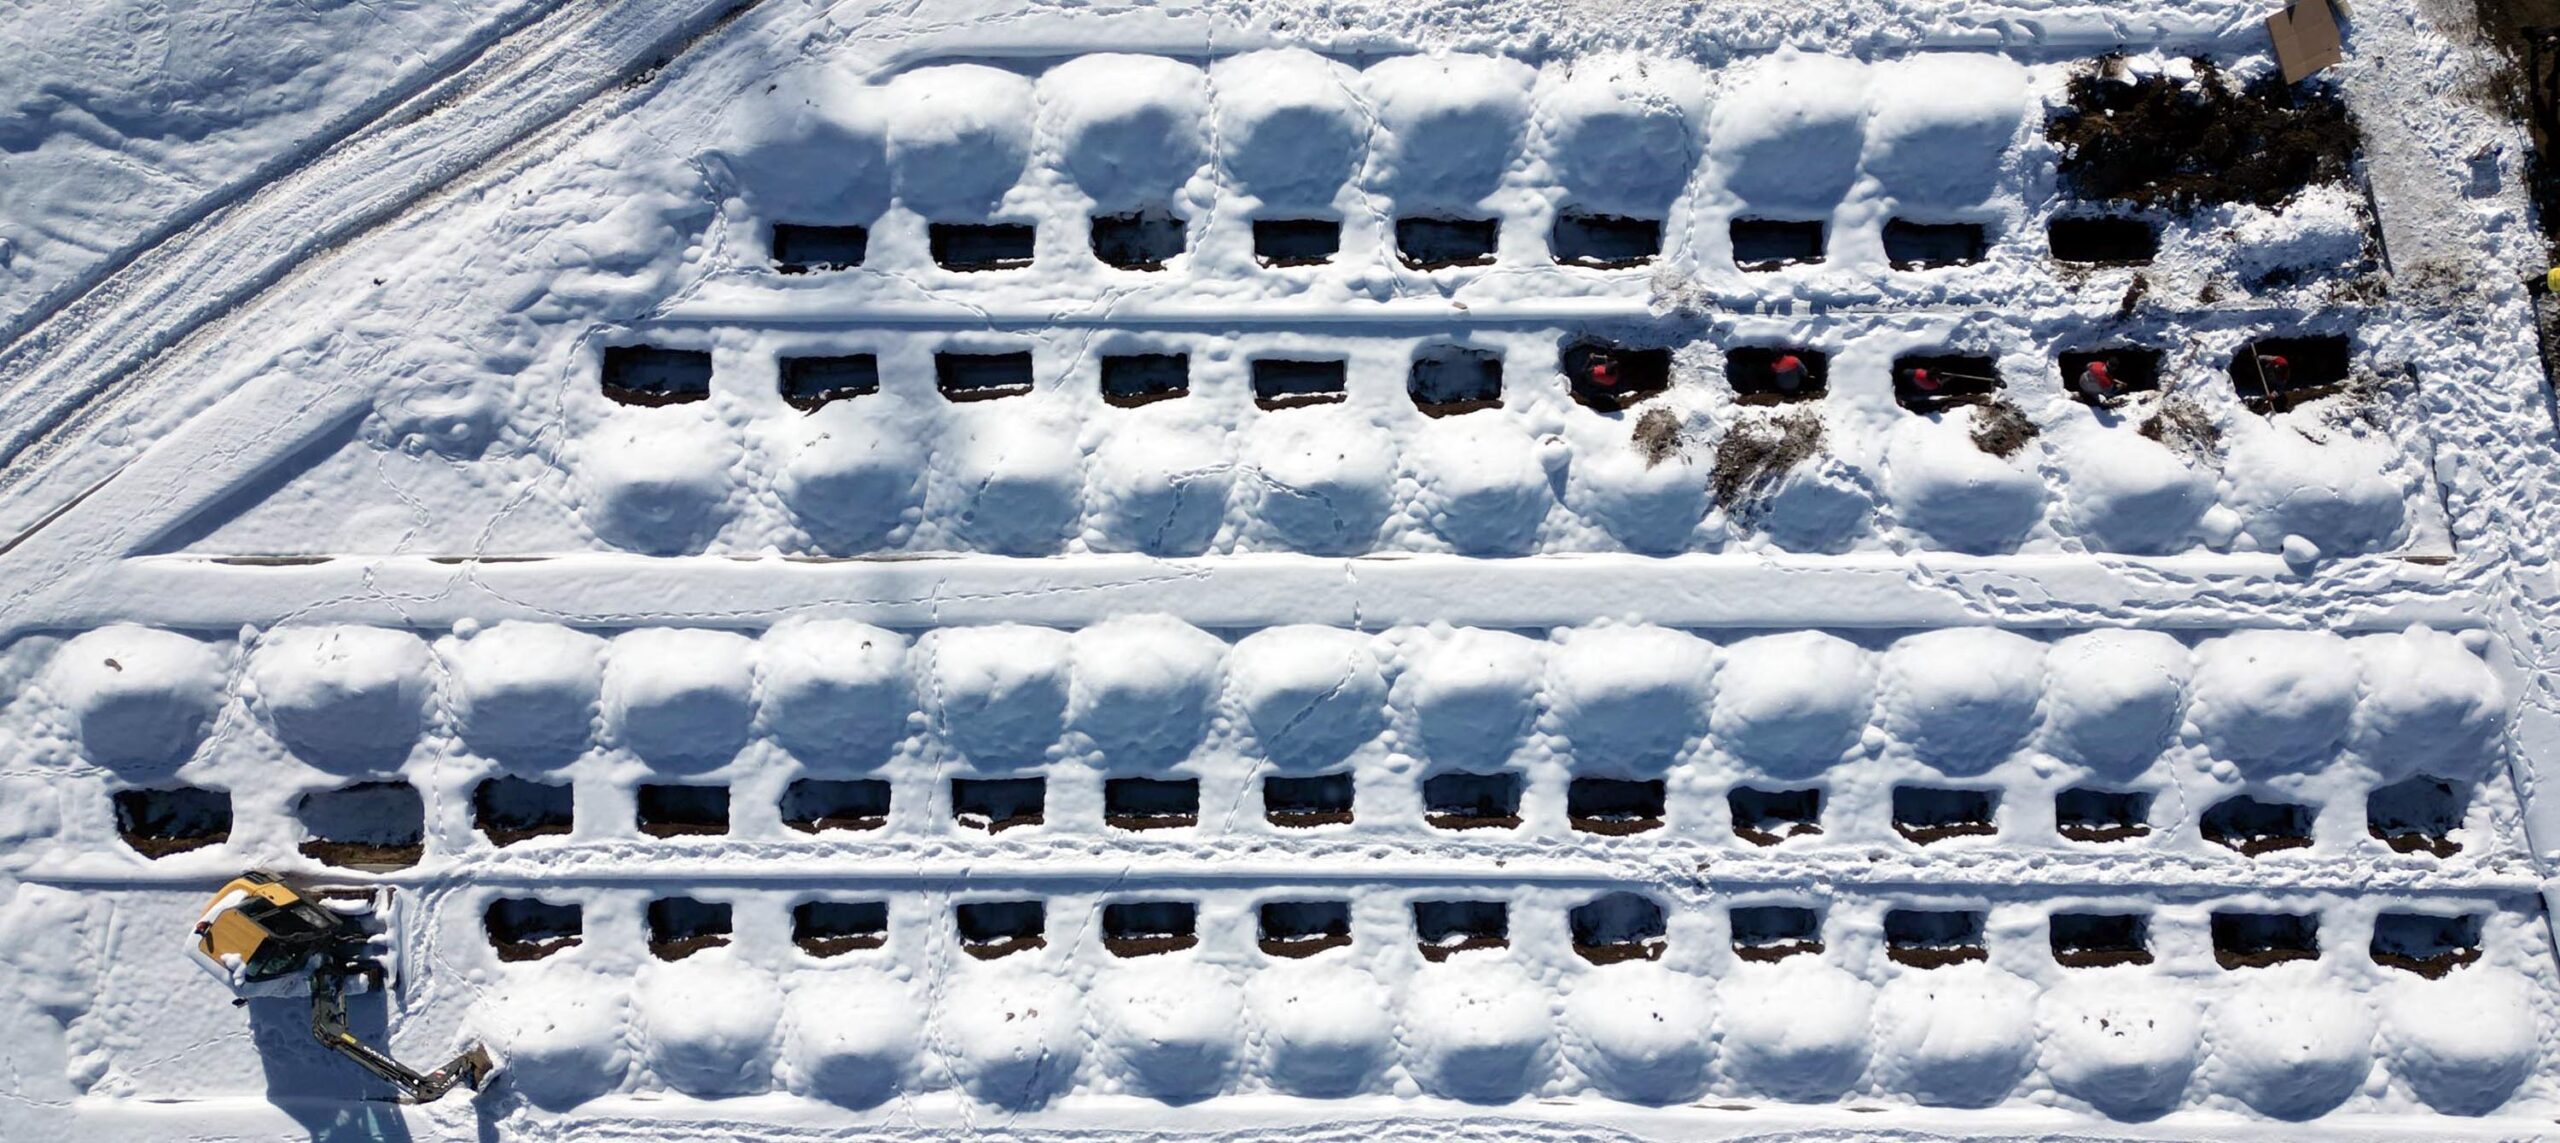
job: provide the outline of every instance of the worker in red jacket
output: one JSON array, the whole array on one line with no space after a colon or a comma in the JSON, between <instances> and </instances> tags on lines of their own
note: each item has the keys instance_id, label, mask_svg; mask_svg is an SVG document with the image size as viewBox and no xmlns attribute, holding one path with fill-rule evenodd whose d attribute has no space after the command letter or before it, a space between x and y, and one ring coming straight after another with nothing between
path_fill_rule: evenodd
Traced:
<instances>
[{"instance_id":1,"label":"worker in red jacket","mask_svg":"<svg viewBox=\"0 0 2560 1143\"><path fill-rule=\"evenodd\" d=\"M1803 362L1798 356L1790 352L1781 352L1771 361L1771 377L1774 391L1783 398L1792 399L1804 394L1809 380L1809 375Z\"/></svg>"},{"instance_id":2,"label":"worker in red jacket","mask_svg":"<svg viewBox=\"0 0 2560 1143\"><path fill-rule=\"evenodd\" d=\"M2090 361L2079 374L2075 386L2081 398L2093 406L2112 407L2120 403L2122 387L2103 357Z\"/></svg>"}]
</instances>

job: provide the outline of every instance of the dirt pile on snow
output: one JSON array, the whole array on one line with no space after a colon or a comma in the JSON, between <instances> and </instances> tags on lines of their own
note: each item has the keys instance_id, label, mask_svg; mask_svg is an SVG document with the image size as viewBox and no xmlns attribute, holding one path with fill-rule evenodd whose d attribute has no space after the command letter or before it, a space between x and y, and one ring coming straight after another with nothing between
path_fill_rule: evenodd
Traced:
<instances>
[{"instance_id":1,"label":"dirt pile on snow","mask_svg":"<svg viewBox=\"0 0 2560 1143\"><path fill-rule=\"evenodd\" d=\"M2139 74L2148 63L2111 55L2080 70L2068 84L2068 109L2050 119L2046 134L2062 153L2057 166L2065 186L2085 199L2122 201L2185 210L2199 205L2244 202L2274 208L2308 185L2341 181L2350 175L2358 137L2354 123L2335 91L2321 86L2289 87L2273 72L2241 82L2202 57Z\"/></svg>"}]
</instances>

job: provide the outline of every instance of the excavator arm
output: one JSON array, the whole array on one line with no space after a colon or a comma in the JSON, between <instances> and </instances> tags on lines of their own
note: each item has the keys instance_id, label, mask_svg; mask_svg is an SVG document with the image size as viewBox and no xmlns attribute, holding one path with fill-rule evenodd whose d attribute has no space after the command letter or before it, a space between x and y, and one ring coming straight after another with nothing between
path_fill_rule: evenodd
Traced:
<instances>
[{"instance_id":1,"label":"excavator arm","mask_svg":"<svg viewBox=\"0 0 2560 1143\"><path fill-rule=\"evenodd\" d=\"M422 1074L356 1038L348 1028L344 996L350 973L337 965L319 967L312 977L312 1034L322 1044L346 1056L399 1089L403 1103L429 1103L441 1097L459 1083L477 1092L495 1068L486 1049L475 1044L438 1069Z\"/></svg>"}]
</instances>

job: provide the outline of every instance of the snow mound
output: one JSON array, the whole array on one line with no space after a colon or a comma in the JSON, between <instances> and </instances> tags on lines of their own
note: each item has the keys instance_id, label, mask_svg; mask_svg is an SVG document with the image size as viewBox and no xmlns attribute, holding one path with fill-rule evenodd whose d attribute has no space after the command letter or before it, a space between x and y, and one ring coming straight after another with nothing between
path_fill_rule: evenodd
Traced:
<instances>
[{"instance_id":1,"label":"snow mound","mask_svg":"<svg viewBox=\"0 0 2560 1143\"><path fill-rule=\"evenodd\" d=\"M1924 53L1877 66L1868 90L1874 104L1864 155L1864 169L1902 206L1964 207L1978 205L1993 195L2000 181L2004 156L2018 132L2030 99L2026 68L2005 55L1984 53Z\"/></svg>"},{"instance_id":2,"label":"snow mound","mask_svg":"<svg viewBox=\"0 0 2560 1143\"><path fill-rule=\"evenodd\" d=\"M913 703L906 675L906 638L894 632L854 621L793 619L777 624L762 637L763 721L772 738L807 764L868 764L883 760L905 736Z\"/></svg>"},{"instance_id":3,"label":"snow mound","mask_svg":"<svg viewBox=\"0 0 2560 1143\"><path fill-rule=\"evenodd\" d=\"M1055 553L1078 528L1082 479L1074 435L1038 416L994 415L969 418L944 441L951 487L966 490L967 502L952 506L960 534L982 550L1008 555L1045 555Z\"/></svg>"},{"instance_id":4,"label":"snow mound","mask_svg":"<svg viewBox=\"0 0 2560 1143\"><path fill-rule=\"evenodd\" d=\"M1390 58L1368 68L1363 80L1380 125L1383 145L1376 159L1376 182L1402 207L1471 207L1495 189L1517 152L1527 117L1527 93L1535 77L1530 67L1516 61L1476 55L1410 55Z\"/></svg>"},{"instance_id":5,"label":"snow mound","mask_svg":"<svg viewBox=\"0 0 2560 1143\"><path fill-rule=\"evenodd\" d=\"M2093 549L2128 554L2166 554L2191 547L2206 511L2214 506L2216 486L2208 474L2191 467L2168 448L2132 434L2093 429L2066 437L2069 477L2064 500L2077 532Z\"/></svg>"},{"instance_id":6,"label":"snow mound","mask_svg":"<svg viewBox=\"0 0 2560 1143\"><path fill-rule=\"evenodd\" d=\"M2307 186L2274 211L2246 203L2234 209L2226 231L2232 239L2228 260L2245 282L2275 284L2302 272L2350 268L2362 259L2369 236L2362 195L2342 185Z\"/></svg>"},{"instance_id":7,"label":"snow mound","mask_svg":"<svg viewBox=\"0 0 2560 1143\"><path fill-rule=\"evenodd\" d=\"M1871 528L1875 507L1874 495L1864 471L1829 456L1798 465L1746 512L1736 507L1738 517L1786 551L1836 553L1845 551Z\"/></svg>"},{"instance_id":8,"label":"snow mound","mask_svg":"<svg viewBox=\"0 0 2560 1143\"><path fill-rule=\"evenodd\" d=\"M651 1068L660 1080L678 1091L704 1098L764 1092L772 1085L771 1042L781 1014L781 997L768 976L718 955L665 964L650 964L638 974L636 1005Z\"/></svg>"},{"instance_id":9,"label":"snow mound","mask_svg":"<svg viewBox=\"0 0 2560 1143\"><path fill-rule=\"evenodd\" d=\"M937 629L924 638L929 651L930 683L927 698L935 727L944 741L981 766L1037 765L1063 733L1069 686L1069 636L1053 629L1012 624Z\"/></svg>"},{"instance_id":10,"label":"snow mound","mask_svg":"<svg viewBox=\"0 0 2560 1143\"><path fill-rule=\"evenodd\" d=\"M1549 658L1549 690L1554 716L1580 759L1651 768L1670 764L1692 736L1702 730L1715 663L1715 647L1686 632L1650 626L1594 627L1570 632Z\"/></svg>"},{"instance_id":11,"label":"snow mound","mask_svg":"<svg viewBox=\"0 0 2560 1143\"><path fill-rule=\"evenodd\" d=\"M914 1074L922 1036L922 1009L910 985L881 971L859 969L833 972L800 974L785 1003L789 1021L784 1048L793 1092L851 1107L873 1107L906 1088Z\"/></svg>"},{"instance_id":12,"label":"snow mound","mask_svg":"<svg viewBox=\"0 0 2560 1143\"><path fill-rule=\"evenodd\" d=\"M2347 730L2357 702L2360 677L2358 659L2339 637L2321 632L2243 631L2205 643L2198 653L2193 719L2215 756L2247 766L2279 771L2313 763L2327 754Z\"/></svg>"},{"instance_id":13,"label":"snow mound","mask_svg":"<svg viewBox=\"0 0 2560 1143\"><path fill-rule=\"evenodd\" d=\"M1920 417L1906 418L1889 433L1884 460L1884 490L1900 521L1945 549L1973 554L2012 552L2043 517L2046 493L2044 480L2027 465L2033 448L2007 460L1989 455L1971 441L1971 425L1976 409L1938 421Z\"/></svg>"},{"instance_id":14,"label":"snow mound","mask_svg":"<svg viewBox=\"0 0 2560 1143\"><path fill-rule=\"evenodd\" d=\"M2302 535L2326 554L2341 555L2386 551L2399 544L2407 533L2407 505L2413 496L2406 480L2396 475L2396 449L2389 440L2330 433L2324 442L2313 442L2282 421L2270 424L2263 418L2245 417L2226 438L2230 442L2224 466L2228 504L2244 518L2246 532L2263 550L2277 550L2287 536Z\"/></svg>"},{"instance_id":15,"label":"snow mound","mask_svg":"<svg viewBox=\"0 0 2560 1143\"><path fill-rule=\"evenodd\" d=\"M1821 632L1803 631L1751 637L1727 648L1727 668L1719 675L1712 722L1721 745L1739 759L1778 776L1799 776L1829 767L1857 746L1873 714L1876 671L1870 653L1838 637Z\"/></svg>"},{"instance_id":16,"label":"snow mound","mask_svg":"<svg viewBox=\"0 0 2560 1143\"><path fill-rule=\"evenodd\" d=\"M1341 406L1295 410L1287 416L1266 418L1247 431L1243 455L1244 472L1254 481L1253 527L1258 531L1296 550L1319 554L1353 554L1373 546L1389 507L1394 480L1394 441L1383 431Z\"/></svg>"},{"instance_id":17,"label":"snow mound","mask_svg":"<svg viewBox=\"0 0 2560 1143\"><path fill-rule=\"evenodd\" d=\"M1051 135L1057 140L1063 166L1079 187L1103 209L1120 209L1169 201L1206 161L1207 75L1200 68L1160 56L1100 53L1080 56L1053 68L1040 79L1038 88Z\"/></svg>"},{"instance_id":18,"label":"snow mound","mask_svg":"<svg viewBox=\"0 0 2560 1143\"><path fill-rule=\"evenodd\" d=\"M1978 962L1898 976L1883 987L1878 1001L1879 1046L1893 1085L1925 1104L1971 1107L1988 1106L2003 1100L2031 1068L2036 1046L2033 986L2019 977Z\"/></svg>"},{"instance_id":19,"label":"snow mound","mask_svg":"<svg viewBox=\"0 0 2560 1143\"><path fill-rule=\"evenodd\" d=\"M501 986L483 996L473 1007L469 1024L506 1068L506 1083L538 1106L557 1111L619 1088L631 1059L623 1038L632 1008L626 980L582 970L558 962L510 968Z\"/></svg>"},{"instance_id":20,"label":"snow mound","mask_svg":"<svg viewBox=\"0 0 2560 1143\"><path fill-rule=\"evenodd\" d=\"M654 765L709 768L729 761L744 744L755 716L753 641L734 633L695 629L650 628L617 635L605 672L603 700L606 723L621 744Z\"/></svg>"},{"instance_id":21,"label":"snow mound","mask_svg":"<svg viewBox=\"0 0 2560 1143\"><path fill-rule=\"evenodd\" d=\"M920 511L925 456L912 433L886 422L827 416L841 407L832 407L797 422L801 438L776 480L777 495L820 550L838 555L866 552L891 543L899 529L910 524Z\"/></svg>"},{"instance_id":22,"label":"snow mound","mask_svg":"<svg viewBox=\"0 0 2560 1143\"><path fill-rule=\"evenodd\" d=\"M1215 62L1211 68L1220 162L1242 187L1267 207L1295 209L1328 208L1360 165L1369 131L1368 116L1351 90L1355 75L1346 67L1300 48L1245 53Z\"/></svg>"},{"instance_id":23,"label":"snow mound","mask_svg":"<svg viewBox=\"0 0 2560 1143\"><path fill-rule=\"evenodd\" d=\"M1518 967L1505 961L1427 966L1417 972L1406 1000L1404 1030L1411 1072L1424 1089L1445 1097L1484 1103L1506 1103L1531 1093L1544 1081L1554 1027L1545 992Z\"/></svg>"},{"instance_id":24,"label":"snow mound","mask_svg":"<svg viewBox=\"0 0 2560 1143\"><path fill-rule=\"evenodd\" d=\"M1275 965L1255 973L1245 986L1264 1056L1263 1071L1274 1087L1296 1095L1329 1098L1363 1091L1387 1063L1395 1035L1387 993L1370 974L1338 965L1294 963Z\"/></svg>"},{"instance_id":25,"label":"snow mound","mask_svg":"<svg viewBox=\"0 0 2560 1143\"><path fill-rule=\"evenodd\" d=\"M1694 1099L1708 1083L1714 1015L1706 981L1654 964L1632 964L1588 974L1575 986L1563 1005L1574 1062L1601 1088L1616 1098L1648 1104L1668 1104Z\"/></svg>"},{"instance_id":26,"label":"snow mound","mask_svg":"<svg viewBox=\"0 0 2560 1143\"><path fill-rule=\"evenodd\" d=\"M1033 102L1031 82L1018 75L982 65L958 64L921 68L898 76L887 85L888 153L899 203L929 218L963 221L988 217L1022 176L1028 157Z\"/></svg>"},{"instance_id":27,"label":"snow mound","mask_svg":"<svg viewBox=\"0 0 2560 1143\"><path fill-rule=\"evenodd\" d=\"M2364 637L2352 641L2364 665L2365 689L2358 706L2356 737L2365 757L2394 778L2417 772L2459 779L2475 778L2492 760L2493 738L2502 730L2505 701L2498 679L2485 662L2455 636L2415 626L2404 633Z\"/></svg>"},{"instance_id":28,"label":"snow mound","mask_svg":"<svg viewBox=\"0 0 2560 1143\"><path fill-rule=\"evenodd\" d=\"M1567 202L1594 212L1658 218L1684 190L1696 155L1698 125L1704 109L1704 78L1692 64L1621 57L1586 57L1570 62L1563 77L1547 87L1539 102L1549 168L1565 189Z\"/></svg>"},{"instance_id":29,"label":"snow mound","mask_svg":"<svg viewBox=\"0 0 2560 1143\"><path fill-rule=\"evenodd\" d=\"M1106 436L1089 457L1088 487L1093 525L1087 544L1100 551L1136 551L1165 556L1200 555L1212 545L1223 522L1236 468L1225 452L1226 434L1188 425L1164 425L1160 431L1122 432Z\"/></svg>"},{"instance_id":30,"label":"snow mound","mask_svg":"<svg viewBox=\"0 0 2560 1143\"><path fill-rule=\"evenodd\" d=\"M1264 629L1237 642L1231 655L1228 674L1240 706L1268 758L1286 764L1317 766L1336 763L1383 728L1386 687L1381 668L1368 637L1355 631L1301 625Z\"/></svg>"},{"instance_id":31,"label":"snow mound","mask_svg":"<svg viewBox=\"0 0 2560 1143\"><path fill-rule=\"evenodd\" d=\"M1948 773L1975 774L2011 756L2034 729L2045 680L2045 645L2024 636L1992 628L1950 628L1899 639L1883 658L1885 724L1924 761Z\"/></svg>"},{"instance_id":32,"label":"snow mound","mask_svg":"<svg viewBox=\"0 0 2560 1143\"><path fill-rule=\"evenodd\" d=\"M265 634L249 657L248 675L259 709L268 717L277 735L302 759L328 767L368 768L395 766L407 756L422 730L432 665L426 644L410 632L374 627L281 627Z\"/></svg>"},{"instance_id":33,"label":"snow mound","mask_svg":"<svg viewBox=\"0 0 2560 1143\"><path fill-rule=\"evenodd\" d=\"M1827 219L1853 183L1864 142L1869 68L1849 59L1784 51L1740 67L1719 98L1710 121L1708 151L1715 179L1750 209L1785 216Z\"/></svg>"},{"instance_id":34,"label":"snow mound","mask_svg":"<svg viewBox=\"0 0 2560 1143\"><path fill-rule=\"evenodd\" d=\"M2127 971L2077 977L2049 991L2039 1004L2039 1025L2044 1031L2042 1058L2045 1074L2059 1090L2118 1118L2145 1119L2162 1113L2178 1104L2194 1072L2200 1029L2197 998L2185 986L2140 972Z\"/></svg>"},{"instance_id":35,"label":"snow mound","mask_svg":"<svg viewBox=\"0 0 2560 1143\"><path fill-rule=\"evenodd\" d=\"M1708 468L1682 457L1651 465L1636 450L1612 448L1575 457L1567 474L1568 493L1576 513L1600 525L1629 549L1650 554L1667 554L1687 550L1707 507Z\"/></svg>"},{"instance_id":36,"label":"snow mound","mask_svg":"<svg viewBox=\"0 0 2560 1143\"><path fill-rule=\"evenodd\" d=\"M1225 643L1199 629L1168 616L1123 616L1077 631L1070 639L1073 662L1070 715L1073 726L1088 736L1116 764L1165 766L1187 757L1202 741L1218 696Z\"/></svg>"},{"instance_id":37,"label":"snow mound","mask_svg":"<svg viewBox=\"0 0 2560 1143\"><path fill-rule=\"evenodd\" d=\"M2436 981L2404 980L2391 984L2383 997L2384 1026L2394 1068L2430 1106L2448 1114L2470 1116L2490 1114L2506 1102L2531 1073L2539 1056L2539 1027L2531 982L2508 969L2473 967Z\"/></svg>"},{"instance_id":38,"label":"snow mound","mask_svg":"<svg viewBox=\"0 0 2560 1143\"><path fill-rule=\"evenodd\" d=\"M566 763L583 752L592 736L602 681L606 641L563 626L507 620L468 636L439 643L453 687L452 703L459 737L475 750L497 760L541 767Z\"/></svg>"},{"instance_id":39,"label":"snow mound","mask_svg":"<svg viewBox=\"0 0 2560 1143\"><path fill-rule=\"evenodd\" d=\"M613 415L585 436L574 464L583 521L598 537L618 547L656 556L696 552L709 542L728 517L732 470L739 449L721 427L676 409L640 409Z\"/></svg>"},{"instance_id":40,"label":"snow mound","mask_svg":"<svg viewBox=\"0 0 2560 1143\"><path fill-rule=\"evenodd\" d=\"M1411 657L1394 686L1398 703L1413 712L1419 740L1430 757L1443 761L1496 762L1509 757L1533 719L1542 668L1543 643L1514 633L1464 627L1432 641Z\"/></svg>"},{"instance_id":41,"label":"snow mound","mask_svg":"<svg viewBox=\"0 0 2560 1143\"><path fill-rule=\"evenodd\" d=\"M1186 1102L1212 1096L1224 1088L1236 1068L1243 1009L1242 993L1221 970L1195 963L1128 966L1104 974L1089 992L1099 1027L1098 1041L1107 1056L1120 1062L1132 1090L1170 1102Z\"/></svg>"},{"instance_id":42,"label":"snow mound","mask_svg":"<svg viewBox=\"0 0 2560 1143\"><path fill-rule=\"evenodd\" d=\"M787 70L777 90L761 99L739 100L733 105L729 139L720 151L749 203L769 220L861 223L873 219L889 204L890 190L884 93L839 68L820 66Z\"/></svg>"},{"instance_id":43,"label":"snow mound","mask_svg":"<svg viewBox=\"0 0 2560 1143\"><path fill-rule=\"evenodd\" d=\"M2046 657L2048 703L2045 746L2053 754L2107 773L2128 774L2152 762L2176 734L2183 718L2192 657L2185 646L2164 633L2133 630L2100 630L2067 637L2051 644Z\"/></svg>"},{"instance_id":44,"label":"snow mound","mask_svg":"<svg viewBox=\"0 0 2560 1143\"><path fill-rule=\"evenodd\" d=\"M2215 1065L2215 1087L2266 1114L2285 1119L2308 1119L2333 1109L2361 1087L2370 1073L2375 1026L2362 998L2338 982L2306 972L2267 980L2277 970L2265 969L2246 987L2224 997L2207 1012L2210 1042Z\"/></svg>"},{"instance_id":45,"label":"snow mound","mask_svg":"<svg viewBox=\"0 0 2560 1143\"><path fill-rule=\"evenodd\" d=\"M45 689L65 710L85 756L117 771L175 768L193 755L223 699L226 671L221 656L209 645L177 633L119 624L84 632L62 644L47 667Z\"/></svg>"},{"instance_id":46,"label":"snow mound","mask_svg":"<svg viewBox=\"0 0 2560 1143\"><path fill-rule=\"evenodd\" d=\"M1834 1099L1858 1083L1867 1064L1875 988L1840 969L1810 957L1795 957L1772 965L1740 964L1719 983L1720 1037L1729 1073L1747 1088L1791 1101L1816 1102Z\"/></svg>"},{"instance_id":47,"label":"snow mound","mask_svg":"<svg viewBox=\"0 0 2560 1143\"><path fill-rule=\"evenodd\" d=\"M1431 529L1462 553L1480 555L1522 554L1532 547L1554 499L1533 440L1512 420L1476 416L1431 420L1411 437L1405 463L1421 491L1421 503Z\"/></svg>"},{"instance_id":48,"label":"snow mound","mask_svg":"<svg viewBox=\"0 0 2560 1143\"><path fill-rule=\"evenodd\" d=\"M1026 1108L1041 1106L1072 1083L1083 1056L1075 992L1063 981L1038 975L992 972L986 978L949 989L935 1021L955 1079L974 1098L1003 1107Z\"/></svg>"}]
</instances>

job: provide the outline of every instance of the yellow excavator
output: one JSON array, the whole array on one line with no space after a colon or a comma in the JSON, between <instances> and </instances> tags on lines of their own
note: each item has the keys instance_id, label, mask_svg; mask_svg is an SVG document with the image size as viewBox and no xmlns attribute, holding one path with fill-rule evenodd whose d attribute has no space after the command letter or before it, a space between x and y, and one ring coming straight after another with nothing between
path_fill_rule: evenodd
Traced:
<instances>
[{"instance_id":1,"label":"yellow excavator","mask_svg":"<svg viewBox=\"0 0 2560 1143\"><path fill-rule=\"evenodd\" d=\"M354 900L330 899L269 872L251 871L227 883L214 896L193 927L188 946L191 958L231 989L238 1004L256 997L311 996L313 1037L398 1088L404 1103L433 1102L458 1085L481 1091L496 1070L493 1059L483 1046L471 1045L443 1067L421 1074L355 1037L347 1028L345 996L350 992L381 990L389 985L389 944L370 922L387 914L389 888L377 889Z\"/></svg>"}]
</instances>

